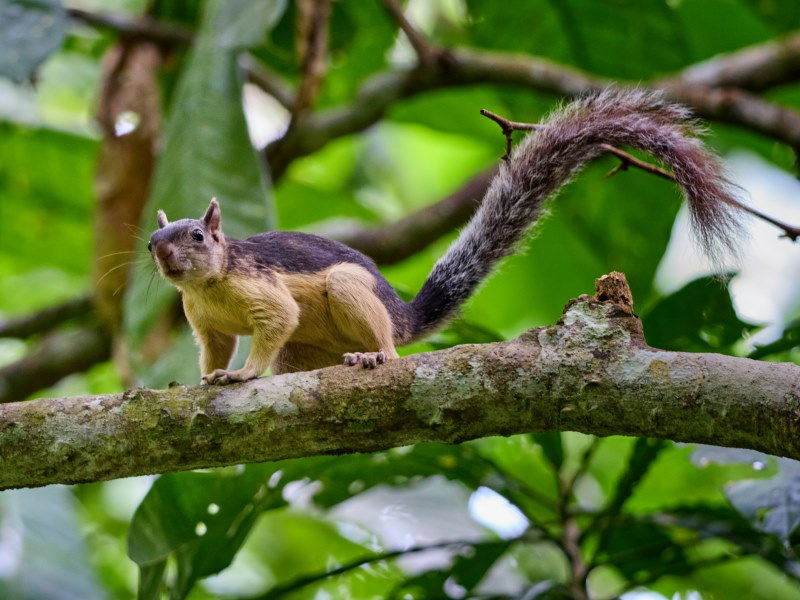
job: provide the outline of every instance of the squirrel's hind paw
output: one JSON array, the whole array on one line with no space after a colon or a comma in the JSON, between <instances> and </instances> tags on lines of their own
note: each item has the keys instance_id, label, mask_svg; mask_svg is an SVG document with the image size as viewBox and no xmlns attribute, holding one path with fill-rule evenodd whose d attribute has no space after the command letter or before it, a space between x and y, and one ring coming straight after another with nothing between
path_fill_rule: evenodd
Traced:
<instances>
[{"instance_id":1,"label":"squirrel's hind paw","mask_svg":"<svg viewBox=\"0 0 800 600\"><path fill-rule=\"evenodd\" d=\"M360 364L365 368L372 369L376 368L379 364L383 364L387 359L387 354L383 349L376 352L363 352L345 353L343 356L343 364L350 366L354 366Z\"/></svg>"}]
</instances>

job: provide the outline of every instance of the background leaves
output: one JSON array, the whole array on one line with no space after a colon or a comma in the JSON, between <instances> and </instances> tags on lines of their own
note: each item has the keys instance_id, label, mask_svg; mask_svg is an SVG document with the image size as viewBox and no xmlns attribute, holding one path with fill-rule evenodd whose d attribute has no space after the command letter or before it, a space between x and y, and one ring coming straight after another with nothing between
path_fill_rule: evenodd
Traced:
<instances>
[{"instance_id":1,"label":"background leaves","mask_svg":"<svg viewBox=\"0 0 800 600\"><path fill-rule=\"evenodd\" d=\"M66 13L59 0L3 0L0 4L0 76L8 77L18 82L24 81L30 77L38 66L54 51L60 47L66 30Z\"/></svg>"},{"instance_id":2,"label":"background leaves","mask_svg":"<svg viewBox=\"0 0 800 600\"><path fill-rule=\"evenodd\" d=\"M115 482L0 497L0 557L21 557L14 570L0 559L0 594L35 599L56 590L79 597L225 597L440 597L444 594L544 597L566 597L584 583L596 597L614 597L641 586L666 596L697 592L717 597L798 598L797 463L731 450L690 449L655 439L594 438L566 432L481 440L454 447L423 445L370 455L316 458L206 472L168 474L153 481ZM130 223L142 251L159 207L172 218L199 217L214 194L222 200L225 232L238 238L272 227L328 232L343 224L387 224L450 193L503 154L503 138L477 111L484 107L521 121L539 121L558 101L550 95L502 84L438 89L399 100L370 130L336 139L314 154L296 160L274 185L249 140L242 105L241 53L246 50L294 85L301 78L296 59L296 3L283 1L209 0L197 3L124 0L107 6L135 20L147 9L151 17L193 32L192 48L169 46L161 78L165 115L158 165L143 223ZM100 88L100 62L120 41L117 32L68 26L65 9L57 2L0 0L0 72L23 85L0 80L0 316L18 314L89 292L93 230L95 157L103 141L88 116L95 108L71 86ZM558 320L565 301L587 291L594 277L616 268L627 273L650 344L668 349L744 354L756 328L738 317L723 281L701 278L664 297L652 284L680 204L673 185L635 171L604 178L616 162L607 158L593 165L562 193L521 254L507 261L448 330L406 352L506 338ZM796 2L739 0L467 2L408 2L418 27L437 45L536 55L597 75L639 81L675 72L687 65L792 31L800 22ZM333 2L325 82L316 106L323 109L347 107L368 78L382 69L410 67L414 56L379 2ZM196 350L185 329L169 330L173 347L152 365L140 355L157 320L177 313L175 293L154 281L143 253L126 304L126 336L141 382L197 381ZM793 152L773 140L717 123L709 139L721 152L744 146L786 169L793 168ZM456 231L407 260L383 270L392 283L410 297L455 236ZM47 395L115 390L123 384L108 362L87 374L67 379ZM781 337L755 350L752 356L797 357L797 326L789 324ZM12 363L38 342L34 340L0 340L0 363ZM799 105L795 84L768 93L787 107ZM42 543L42 533L60 533L52 543ZM374 515L367 523L352 515Z\"/></svg>"}]
</instances>

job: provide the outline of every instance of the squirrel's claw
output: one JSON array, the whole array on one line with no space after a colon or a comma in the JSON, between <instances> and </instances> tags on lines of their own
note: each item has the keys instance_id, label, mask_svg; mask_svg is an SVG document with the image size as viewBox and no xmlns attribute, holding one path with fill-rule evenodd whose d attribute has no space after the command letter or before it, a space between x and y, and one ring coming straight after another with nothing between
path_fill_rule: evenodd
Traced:
<instances>
[{"instance_id":1,"label":"squirrel's claw","mask_svg":"<svg viewBox=\"0 0 800 600\"><path fill-rule=\"evenodd\" d=\"M343 364L349 366L354 366L360 364L365 368L372 369L376 368L379 364L383 364L387 358L386 352L383 349L376 352L363 352L345 353L343 356Z\"/></svg>"}]
</instances>

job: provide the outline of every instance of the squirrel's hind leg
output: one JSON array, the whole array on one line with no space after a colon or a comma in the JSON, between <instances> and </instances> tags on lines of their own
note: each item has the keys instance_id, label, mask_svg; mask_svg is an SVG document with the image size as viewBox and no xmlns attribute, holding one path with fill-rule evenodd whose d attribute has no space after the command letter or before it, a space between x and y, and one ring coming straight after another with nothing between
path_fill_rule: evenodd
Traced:
<instances>
[{"instance_id":1,"label":"squirrel's hind leg","mask_svg":"<svg viewBox=\"0 0 800 600\"><path fill-rule=\"evenodd\" d=\"M361 266L352 264L341 264L331 269L327 277L328 300L332 317L345 340L357 340L356 352L343 354L343 362L347 365L361 365L366 368L374 368L388 359L398 357L394 344L392 321L386 306L375 293L375 281L373 275Z\"/></svg>"}]
</instances>

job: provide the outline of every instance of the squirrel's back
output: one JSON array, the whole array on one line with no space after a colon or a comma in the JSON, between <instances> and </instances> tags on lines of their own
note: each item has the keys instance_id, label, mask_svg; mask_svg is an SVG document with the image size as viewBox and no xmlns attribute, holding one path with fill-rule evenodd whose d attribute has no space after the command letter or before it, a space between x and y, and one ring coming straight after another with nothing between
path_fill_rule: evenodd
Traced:
<instances>
[{"instance_id":1,"label":"squirrel's back","mask_svg":"<svg viewBox=\"0 0 800 600\"><path fill-rule=\"evenodd\" d=\"M384 305L391 316L398 342L407 339L412 333L413 324L409 307L399 296L390 283L384 278L373 260L362 253L340 242L312 234L287 231L273 231L255 235L244 240L227 239L228 272L238 271L248 273L258 270L265 272L272 271L287 274L322 273L338 264L353 264L363 268L374 278L376 295Z\"/></svg>"}]
</instances>

